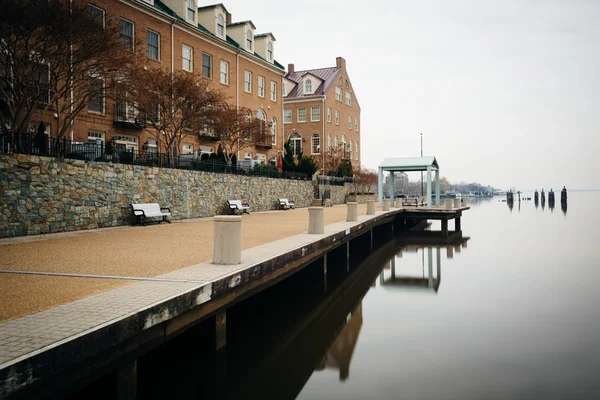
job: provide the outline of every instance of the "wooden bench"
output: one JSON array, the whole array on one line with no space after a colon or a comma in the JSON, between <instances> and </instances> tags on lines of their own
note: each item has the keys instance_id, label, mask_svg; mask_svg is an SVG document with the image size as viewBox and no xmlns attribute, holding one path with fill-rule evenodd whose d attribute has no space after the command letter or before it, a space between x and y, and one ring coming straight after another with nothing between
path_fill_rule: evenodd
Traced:
<instances>
[{"instance_id":1,"label":"wooden bench","mask_svg":"<svg viewBox=\"0 0 600 400\"><path fill-rule=\"evenodd\" d=\"M289 200L286 198L280 198L279 201L280 208L286 210L295 208L295 206L294 202Z\"/></svg>"},{"instance_id":2,"label":"wooden bench","mask_svg":"<svg viewBox=\"0 0 600 400\"><path fill-rule=\"evenodd\" d=\"M227 200L229 208L230 213L232 214L236 214L240 213L241 214L245 213L249 214L249 204L245 203L244 202L243 204L241 200Z\"/></svg>"},{"instance_id":3,"label":"wooden bench","mask_svg":"<svg viewBox=\"0 0 600 400\"><path fill-rule=\"evenodd\" d=\"M171 215L170 208L160 207L158 203L140 203L136 204L130 204L135 220L134 224L140 224L144 226L147 219L154 217L163 217L159 222L164 222L171 223L171 221L167 220L167 217ZM166 212L162 211L166 209Z\"/></svg>"}]
</instances>

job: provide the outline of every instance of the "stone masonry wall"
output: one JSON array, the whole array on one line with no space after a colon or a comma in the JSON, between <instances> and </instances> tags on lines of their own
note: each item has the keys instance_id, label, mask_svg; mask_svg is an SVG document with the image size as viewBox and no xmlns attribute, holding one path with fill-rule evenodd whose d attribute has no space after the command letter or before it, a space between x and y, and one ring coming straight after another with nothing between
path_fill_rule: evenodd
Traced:
<instances>
[{"instance_id":1,"label":"stone masonry wall","mask_svg":"<svg viewBox=\"0 0 600 400\"><path fill-rule=\"evenodd\" d=\"M319 185L319 192L322 199L325 191L329 190L329 199L331 200L331 204L345 204L346 200L346 197L349 192L350 188L350 184L346 183L345 182L344 186L328 185Z\"/></svg>"},{"instance_id":2,"label":"stone masonry wall","mask_svg":"<svg viewBox=\"0 0 600 400\"><path fill-rule=\"evenodd\" d=\"M21 155L0 155L0 237L11 237L125 225L131 222L129 203L156 202L162 207L170 208L173 220L213 216L225 213L226 199L240 199L250 204L250 212L277 209L277 198L290 198L299 207L306 207L310 205L314 195L312 183L308 181L301 181L244 176L172 169L147 167Z\"/></svg>"}]
</instances>

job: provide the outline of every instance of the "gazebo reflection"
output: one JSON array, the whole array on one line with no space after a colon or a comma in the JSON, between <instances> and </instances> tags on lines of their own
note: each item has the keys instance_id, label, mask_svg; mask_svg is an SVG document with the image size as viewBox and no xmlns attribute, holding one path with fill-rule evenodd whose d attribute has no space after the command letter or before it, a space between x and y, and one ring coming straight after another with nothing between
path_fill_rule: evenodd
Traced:
<instances>
[{"instance_id":1,"label":"gazebo reflection","mask_svg":"<svg viewBox=\"0 0 600 400\"><path fill-rule=\"evenodd\" d=\"M439 236L437 232L427 232L427 231L416 237L413 236L404 238L404 244L396 256L390 260L388 265L383 268L379 276L380 285L385 289L394 290L418 290L429 291L436 294L441 284L442 273L441 275L441 253L442 249L446 249L446 258L451 260L454 256L454 252L459 253L462 249L467 247L467 243L470 238L462 236L462 232L458 232L446 238ZM396 259L402 257L403 253L413 252L417 253L422 251L422 267L423 273L422 277L399 275L396 270ZM425 262L427 265L427 273L425 273ZM435 251L435 270L434 267L434 249ZM390 270L388 274L384 272Z\"/></svg>"}]
</instances>

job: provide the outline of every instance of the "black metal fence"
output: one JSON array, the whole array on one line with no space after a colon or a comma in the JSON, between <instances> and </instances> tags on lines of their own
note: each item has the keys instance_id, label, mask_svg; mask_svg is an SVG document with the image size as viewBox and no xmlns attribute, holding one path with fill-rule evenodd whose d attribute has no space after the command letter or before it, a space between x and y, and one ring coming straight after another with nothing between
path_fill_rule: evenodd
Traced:
<instances>
[{"instance_id":1,"label":"black metal fence","mask_svg":"<svg viewBox=\"0 0 600 400\"><path fill-rule=\"evenodd\" d=\"M350 177L341 177L329 176L325 175L327 176L319 176L317 177L319 186L320 185L345 186L343 185L346 183L352 183L353 179Z\"/></svg>"},{"instance_id":2,"label":"black metal fence","mask_svg":"<svg viewBox=\"0 0 600 400\"><path fill-rule=\"evenodd\" d=\"M163 153L120 148L101 141L95 142L77 142L66 139L49 138L44 134L20 134L0 132L0 153L15 153L91 161L107 162L154 167L172 168L219 173L226 173L242 175L287 179L305 180L310 179L305 173L284 171L280 173L276 166L267 164L256 165L252 168L242 168L235 165L229 166L221 160L201 160L194 154L186 154L178 155L171 153Z\"/></svg>"}]
</instances>

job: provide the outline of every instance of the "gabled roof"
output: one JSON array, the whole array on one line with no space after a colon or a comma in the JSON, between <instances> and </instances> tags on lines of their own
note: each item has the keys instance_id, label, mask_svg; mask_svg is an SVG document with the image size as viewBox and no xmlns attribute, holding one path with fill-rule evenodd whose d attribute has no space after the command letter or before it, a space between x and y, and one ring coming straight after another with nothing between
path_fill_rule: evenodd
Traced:
<instances>
[{"instance_id":1,"label":"gabled roof","mask_svg":"<svg viewBox=\"0 0 600 400\"><path fill-rule=\"evenodd\" d=\"M321 96L325 94L336 80L340 73L340 69L336 67L331 67L327 68L324 68L300 71L288 72L284 77L289 80L295 82L296 86L290 91L286 98L300 98L306 96ZM303 77L308 74L314 75L323 81L319 87L311 94L304 94Z\"/></svg>"},{"instance_id":2,"label":"gabled roof","mask_svg":"<svg viewBox=\"0 0 600 400\"><path fill-rule=\"evenodd\" d=\"M199 7L198 6L198 10L201 10L214 8L218 6L222 7L225 11L227 13L229 13L227 9L226 8L223 3L219 3L217 4L210 5Z\"/></svg>"},{"instance_id":3,"label":"gabled roof","mask_svg":"<svg viewBox=\"0 0 600 400\"><path fill-rule=\"evenodd\" d=\"M387 158L383 160L379 167L380 168L387 171L426 171L429 166L434 170L438 170L439 166L435 157L409 157L407 158Z\"/></svg>"},{"instance_id":4,"label":"gabled roof","mask_svg":"<svg viewBox=\"0 0 600 400\"><path fill-rule=\"evenodd\" d=\"M228 24L227 23L227 27L230 27L242 25L249 23L252 27L253 29L257 29L251 20L245 20L247 21L242 21L234 23Z\"/></svg>"},{"instance_id":5,"label":"gabled roof","mask_svg":"<svg viewBox=\"0 0 600 400\"><path fill-rule=\"evenodd\" d=\"M266 32L268 33L264 33L255 35L255 38L259 38L263 37L270 36L274 39L272 40L276 40L274 35L270 32Z\"/></svg>"}]
</instances>

